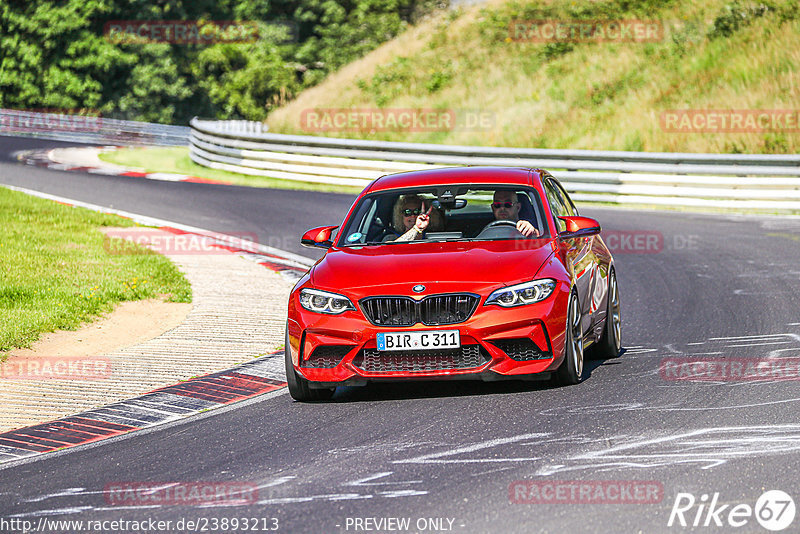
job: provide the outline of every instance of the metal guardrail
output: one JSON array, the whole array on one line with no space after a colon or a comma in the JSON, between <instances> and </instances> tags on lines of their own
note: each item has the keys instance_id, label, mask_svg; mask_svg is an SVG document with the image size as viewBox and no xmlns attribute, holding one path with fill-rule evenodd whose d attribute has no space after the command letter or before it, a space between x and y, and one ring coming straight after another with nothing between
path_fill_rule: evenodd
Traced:
<instances>
[{"instance_id":1,"label":"metal guardrail","mask_svg":"<svg viewBox=\"0 0 800 534\"><path fill-rule=\"evenodd\" d=\"M186 127L106 118L97 116L87 115L48 113L24 110L0 109L0 135L18 136L107 145L152 145L185 146L188 142L190 128Z\"/></svg>"},{"instance_id":2,"label":"metal guardrail","mask_svg":"<svg viewBox=\"0 0 800 534\"><path fill-rule=\"evenodd\" d=\"M196 118L191 121L190 158L200 165L234 172L300 181L365 187L371 180L388 173L456 165L490 165L546 168L560 179L576 200L587 202L606 202L771 210L779 211L800 210L800 154L774 155L669 153L509 148L442 145L358 140L268 133L261 124L244 121L210 121Z\"/></svg>"}]
</instances>

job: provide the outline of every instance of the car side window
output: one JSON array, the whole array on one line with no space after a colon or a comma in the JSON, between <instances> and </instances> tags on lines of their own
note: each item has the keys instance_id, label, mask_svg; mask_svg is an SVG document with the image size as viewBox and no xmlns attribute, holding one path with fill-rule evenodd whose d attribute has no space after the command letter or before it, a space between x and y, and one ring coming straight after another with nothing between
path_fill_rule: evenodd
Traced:
<instances>
[{"instance_id":1,"label":"car side window","mask_svg":"<svg viewBox=\"0 0 800 534\"><path fill-rule=\"evenodd\" d=\"M566 230L566 223L558 218L562 216L569 216L569 214L561 199L557 189L551 180L547 179L544 183L545 193L552 211L555 224L558 231L559 232Z\"/></svg>"},{"instance_id":2,"label":"car side window","mask_svg":"<svg viewBox=\"0 0 800 534\"><path fill-rule=\"evenodd\" d=\"M577 209L569 196L566 191L557 179L551 177L551 178L548 180L552 182L566 210L570 216L578 216L579 214Z\"/></svg>"}]
</instances>

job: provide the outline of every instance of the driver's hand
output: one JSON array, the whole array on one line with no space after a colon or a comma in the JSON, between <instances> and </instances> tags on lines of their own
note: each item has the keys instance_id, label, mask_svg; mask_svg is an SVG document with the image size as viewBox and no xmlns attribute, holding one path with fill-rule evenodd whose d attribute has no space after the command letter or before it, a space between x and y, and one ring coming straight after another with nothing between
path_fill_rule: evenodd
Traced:
<instances>
[{"instance_id":1,"label":"driver's hand","mask_svg":"<svg viewBox=\"0 0 800 534\"><path fill-rule=\"evenodd\" d=\"M529 221L525 220L519 220L516 225L516 229L525 237L529 237L532 235L539 236L539 232Z\"/></svg>"},{"instance_id":2,"label":"driver's hand","mask_svg":"<svg viewBox=\"0 0 800 534\"><path fill-rule=\"evenodd\" d=\"M429 215L433 207L433 204L426 210L425 202L423 201L421 208L423 212L417 217L416 221L415 226L419 233L423 233L428 226L430 221L430 217Z\"/></svg>"}]
</instances>

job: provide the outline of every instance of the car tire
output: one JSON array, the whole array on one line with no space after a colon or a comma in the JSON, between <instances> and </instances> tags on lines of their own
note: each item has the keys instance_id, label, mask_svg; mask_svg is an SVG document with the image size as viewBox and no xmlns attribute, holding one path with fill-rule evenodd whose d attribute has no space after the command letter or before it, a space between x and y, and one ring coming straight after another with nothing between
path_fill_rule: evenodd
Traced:
<instances>
[{"instance_id":1,"label":"car tire","mask_svg":"<svg viewBox=\"0 0 800 534\"><path fill-rule=\"evenodd\" d=\"M581 326L581 314L579 302L576 294L572 292L569 298L569 303L567 313L567 320L565 334L565 351L564 360L561 365L554 374L555 382L560 385L573 385L578 383L583 379L584 361L584 353L583 334Z\"/></svg>"},{"instance_id":2,"label":"car tire","mask_svg":"<svg viewBox=\"0 0 800 534\"><path fill-rule=\"evenodd\" d=\"M609 359L618 357L621 350L621 324L620 301L619 292L615 272L612 268L609 275L607 306L607 313L606 320L602 336L594 348L593 356L600 359Z\"/></svg>"},{"instance_id":3,"label":"car tire","mask_svg":"<svg viewBox=\"0 0 800 534\"><path fill-rule=\"evenodd\" d=\"M293 399L304 402L313 401L323 401L331 399L335 391L335 388L330 388L318 389L309 387L309 381L298 374L295 370L292 362L288 331L288 324L285 339L285 363L287 384L290 395Z\"/></svg>"}]
</instances>

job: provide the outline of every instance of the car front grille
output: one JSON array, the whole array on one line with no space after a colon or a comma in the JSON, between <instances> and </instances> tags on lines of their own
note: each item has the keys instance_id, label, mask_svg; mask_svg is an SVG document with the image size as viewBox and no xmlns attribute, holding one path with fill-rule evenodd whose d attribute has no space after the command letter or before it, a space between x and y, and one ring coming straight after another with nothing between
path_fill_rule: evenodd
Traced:
<instances>
[{"instance_id":1,"label":"car front grille","mask_svg":"<svg viewBox=\"0 0 800 534\"><path fill-rule=\"evenodd\" d=\"M308 360L302 361L300 366L304 368L332 368L337 366L348 352L354 347L351 345L322 345L314 349Z\"/></svg>"},{"instance_id":2,"label":"car front grille","mask_svg":"<svg viewBox=\"0 0 800 534\"><path fill-rule=\"evenodd\" d=\"M400 372L431 371L469 369L479 367L492 360L487 351L479 345L473 344L454 349L432 350L386 351L379 351L375 349L364 349L353 359L353 365L369 373Z\"/></svg>"},{"instance_id":3,"label":"car front grille","mask_svg":"<svg viewBox=\"0 0 800 534\"><path fill-rule=\"evenodd\" d=\"M513 339L493 340L491 343L498 347L512 359L516 361L525 361L549 359L553 356L550 352L541 351L539 347L529 338L517 338Z\"/></svg>"},{"instance_id":4,"label":"car front grille","mask_svg":"<svg viewBox=\"0 0 800 534\"><path fill-rule=\"evenodd\" d=\"M410 326L419 323L429 326L437 326L461 323L467 320L473 313L479 302L479 296L466 293L428 296L419 301L404 296L394 297L369 297L361 300L360 304L365 315L372 324L379 326Z\"/></svg>"}]
</instances>

